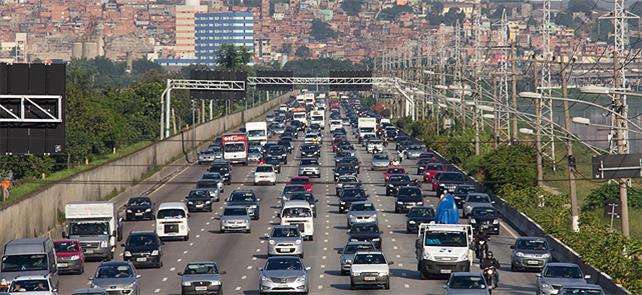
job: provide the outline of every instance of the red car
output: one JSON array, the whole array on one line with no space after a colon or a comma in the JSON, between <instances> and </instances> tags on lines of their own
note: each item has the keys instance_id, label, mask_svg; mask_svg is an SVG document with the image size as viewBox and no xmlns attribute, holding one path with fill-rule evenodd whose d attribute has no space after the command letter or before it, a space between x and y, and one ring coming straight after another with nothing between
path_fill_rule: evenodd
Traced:
<instances>
[{"instance_id":1,"label":"red car","mask_svg":"<svg viewBox=\"0 0 642 295\"><path fill-rule=\"evenodd\" d=\"M290 181L291 184L299 184L304 185L306 191L308 192L312 192L312 186L313 184L308 176L294 176L296 177L292 177Z\"/></svg>"},{"instance_id":2,"label":"red car","mask_svg":"<svg viewBox=\"0 0 642 295\"><path fill-rule=\"evenodd\" d=\"M428 163L430 164L426 164L423 177L423 181L426 182L432 182L432 178L439 172L443 171L447 171L445 165L437 163ZM434 191L434 186L433 189Z\"/></svg>"},{"instance_id":3,"label":"red car","mask_svg":"<svg viewBox=\"0 0 642 295\"><path fill-rule=\"evenodd\" d=\"M53 241L56 255L56 259L58 271L62 272L66 272L80 274L84 273L84 267L85 257L82 250L81 246L78 240L63 239Z\"/></svg>"},{"instance_id":4,"label":"red car","mask_svg":"<svg viewBox=\"0 0 642 295\"><path fill-rule=\"evenodd\" d=\"M406 174L406 172L404 168L403 167L395 166L389 166L387 170L384 173L384 181L387 182L390 176L394 174Z\"/></svg>"}]
</instances>

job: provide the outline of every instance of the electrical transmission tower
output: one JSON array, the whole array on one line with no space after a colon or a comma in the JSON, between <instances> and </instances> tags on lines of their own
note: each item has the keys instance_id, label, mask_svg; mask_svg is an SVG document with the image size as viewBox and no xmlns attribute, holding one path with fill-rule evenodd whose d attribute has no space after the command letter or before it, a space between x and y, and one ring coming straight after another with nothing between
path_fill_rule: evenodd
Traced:
<instances>
[{"instance_id":1,"label":"electrical transmission tower","mask_svg":"<svg viewBox=\"0 0 642 295\"><path fill-rule=\"evenodd\" d=\"M483 65L483 58L481 52L481 11L477 11L473 21L474 36L474 71L476 86L476 92L473 96L474 100L473 121L475 132L475 154L480 156L480 136L479 136L481 125L480 127L481 121L479 117L479 110L477 107L478 103L483 100L482 91L483 91L481 83L481 73Z\"/></svg>"},{"instance_id":2,"label":"electrical transmission tower","mask_svg":"<svg viewBox=\"0 0 642 295\"><path fill-rule=\"evenodd\" d=\"M501 102L496 108L496 113L498 132L496 135L500 141L503 140L509 141L511 139L510 128L510 113L505 109L510 105L509 96L509 87L508 82L510 73L508 69L510 46L509 41L510 43L508 32L508 22L505 9L503 9L500 24L500 47L503 54L502 55L500 63L500 79L498 87L498 95L497 99Z\"/></svg>"},{"instance_id":3,"label":"electrical transmission tower","mask_svg":"<svg viewBox=\"0 0 642 295\"><path fill-rule=\"evenodd\" d=\"M543 96L541 100L540 109L540 114L549 120L543 124L542 133L542 148L543 154L551 160L553 164L553 170L556 170L555 159L555 142L553 118L553 106L551 76L551 62L553 58L550 43L551 15L551 0L544 0L543 3L542 40L543 44L542 56L543 60L541 71L540 87L539 88Z\"/></svg>"},{"instance_id":4,"label":"electrical transmission tower","mask_svg":"<svg viewBox=\"0 0 642 295\"><path fill-rule=\"evenodd\" d=\"M455 23L455 27L454 31L455 37L454 42L455 40L454 55L455 61L454 78L453 85L460 88L457 90L460 100L460 106L461 124L464 129L466 125L466 118L465 109L466 107L464 99L464 90L462 60L462 55L461 38L462 32L460 24L458 18Z\"/></svg>"}]
</instances>

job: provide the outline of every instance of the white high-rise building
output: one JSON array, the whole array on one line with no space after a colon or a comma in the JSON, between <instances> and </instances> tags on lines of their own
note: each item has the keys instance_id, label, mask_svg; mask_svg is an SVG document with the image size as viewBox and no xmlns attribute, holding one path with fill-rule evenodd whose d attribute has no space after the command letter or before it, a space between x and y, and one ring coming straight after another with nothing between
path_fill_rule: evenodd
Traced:
<instances>
[{"instance_id":1,"label":"white high-rise building","mask_svg":"<svg viewBox=\"0 0 642 295\"><path fill-rule=\"evenodd\" d=\"M175 49L179 58L191 59L195 57L195 14L200 13L207 13L208 9L206 5L201 5L199 0L186 0L185 5L176 5L176 22L175 35L176 45Z\"/></svg>"}]
</instances>

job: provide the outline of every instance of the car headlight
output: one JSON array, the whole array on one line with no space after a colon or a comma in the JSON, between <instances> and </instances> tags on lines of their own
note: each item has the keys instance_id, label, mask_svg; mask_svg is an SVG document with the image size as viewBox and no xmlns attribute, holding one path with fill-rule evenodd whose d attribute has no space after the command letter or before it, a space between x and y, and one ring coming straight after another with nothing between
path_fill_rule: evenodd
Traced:
<instances>
[{"instance_id":1,"label":"car headlight","mask_svg":"<svg viewBox=\"0 0 642 295\"><path fill-rule=\"evenodd\" d=\"M469 220L471 224L475 224L476 222L476 220L475 219L471 219Z\"/></svg>"},{"instance_id":2,"label":"car headlight","mask_svg":"<svg viewBox=\"0 0 642 295\"><path fill-rule=\"evenodd\" d=\"M269 282L272 281L268 278L270 277L265 276L261 276L261 281Z\"/></svg>"},{"instance_id":3,"label":"car headlight","mask_svg":"<svg viewBox=\"0 0 642 295\"><path fill-rule=\"evenodd\" d=\"M495 219L494 221L493 219L493 224L499 224L499 219Z\"/></svg>"},{"instance_id":4,"label":"car headlight","mask_svg":"<svg viewBox=\"0 0 642 295\"><path fill-rule=\"evenodd\" d=\"M424 252L422 256L423 259L426 260L433 260L433 258L430 252Z\"/></svg>"},{"instance_id":5,"label":"car headlight","mask_svg":"<svg viewBox=\"0 0 642 295\"><path fill-rule=\"evenodd\" d=\"M372 241L380 241L380 238L373 238Z\"/></svg>"},{"instance_id":6,"label":"car headlight","mask_svg":"<svg viewBox=\"0 0 642 295\"><path fill-rule=\"evenodd\" d=\"M388 187L391 188L394 186L392 184L388 184Z\"/></svg>"},{"instance_id":7,"label":"car headlight","mask_svg":"<svg viewBox=\"0 0 642 295\"><path fill-rule=\"evenodd\" d=\"M275 240L269 240L269 244L271 245L275 245L276 244Z\"/></svg>"},{"instance_id":8,"label":"car headlight","mask_svg":"<svg viewBox=\"0 0 642 295\"><path fill-rule=\"evenodd\" d=\"M109 242L106 240L104 241L102 241L100 245L101 248L105 248L108 247Z\"/></svg>"},{"instance_id":9,"label":"car headlight","mask_svg":"<svg viewBox=\"0 0 642 295\"><path fill-rule=\"evenodd\" d=\"M465 208L468 210L471 210L472 208L472 206L468 205L467 204Z\"/></svg>"},{"instance_id":10,"label":"car headlight","mask_svg":"<svg viewBox=\"0 0 642 295\"><path fill-rule=\"evenodd\" d=\"M468 254L469 253L465 252L459 257L458 261L463 261L468 260L469 256L468 258Z\"/></svg>"},{"instance_id":11,"label":"car headlight","mask_svg":"<svg viewBox=\"0 0 642 295\"><path fill-rule=\"evenodd\" d=\"M440 187L444 187L446 185L442 184L439 184Z\"/></svg>"},{"instance_id":12,"label":"car headlight","mask_svg":"<svg viewBox=\"0 0 642 295\"><path fill-rule=\"evenodd\" d=\"M211 284L214 285L221 285L221 281L215 280L217 281L212 281Z\"/></svg>"},{"instance_id":13,"label":"car headlight","mask_svg":"<svg viewBox=\"0 0 642 295\"><path fill-rule=\"evenodd\" d=\"M188 201L188 204L192 205L194 203L192 201Z\"/></svg>"},{"instance_id":14,"label":"car headlight","mask_svg":"<svg viewBox=\"0 0 642 295\"><path fill-rule=\"evenodd\" d=\"M357 242L358 240L359 239L353 238L351 238L350 241Z\"/></svg>"},{"instance_id":15,"label":"car headlight","mask_svg":"<svg viewBox=\"0 0 642 295\"><path fill-rule=\"evenodd\" d=\"M378 276L383 277L387 276L390 274L387 272L380 272L378 275Z\"/></svg>"},{"instance_id":16,"label":"car headlight","mask_svg":"<svg viewBox=\"0 0 642 295\"><path fill-rule=\"evenodd\" d=\"M403 202L399 201L395 203L399 204L397 205L403 205Z\"/></svg>"},{"instance_id":17,"label":"car headlight","mask_svg":"<svg viewBox=\"0 0 642 295\"><path fill-rule=\"evenodd\" d=\"M158 256L159 255L159 251L157 250L153 250L151 253L152 256Z\"/></svg>"},{"instance_id":18,"label":"car headlight","mask_svg":"<svg viewBox=\"0 0 642 295\"><path fill-rule=\"evenodd\" d=\"M182 286L191 286L191 282L187 281L183 281L182 284Z\"/></svg>"},{"instance_id":19,"label":"car headlight","mask_svg":"<svg viewBox=\"0 0 642 295\"><path fill-rule=\"evenodd\" d=\"M355 218L355 216L351 214L349 215L349 219L351 219Z\"/></svg>"},{"instance_id":20,"label":"car headlight","mask_svg":"<svg viewBox=\"0 0 642 295\"><path fill-rule=\"evenodd\" d=\"M548 253L544 253L546 254L542 254L542 258L549 258L552 256Z\"/></svg>"},{"instance_id":21,"label":"car headlight","mask_svg":"<svg viewBox=\"0 0 642 295\"><path fill-rule=\"evenodd\" d=\"M356 276L360 276L360 272L353 272L352 275Z\"/></svg>"},{"instance_id":22,"label":"car headlight","mask_svg":"<svg viewBox=\"0 0 642 295\"><path fill-rule=\"evenodd\" d=\"M134 288L136 286L136 282L132 282L131 284L127 285L127 288L130 289Z\"/></svg>"},{"instance_id":23,"label":"car headlight","mask_svg":"<svg viewBox=\"0 0 642 295\"><path fill-rule=\"evenodd\" d=\"M519 251L514 254L518 257L524 257L525 256L523 252L522 252Z\"/></svg>"},{"instance_id":24,"label":"car headlight","mask_svg":"<svg viewBox=\"0 0 642 295\"><path fill-rule=\"evenodd\" d=\"M551 287L551 285L549 284L543 283L542 286L543 289L550 289Z\"/></svg>"},{"instance_id":25,"label":"car headlight","mask_svg":"<svg viewBox=\"0 0 642 295\"><path fill-rule=\"evenodd\" d=\"M295 242L296 245L297 243L297 245L302 243L302 240L301 239L297 239Z\"/></svg>"},{"instance_id":26,"label":"car headlight","mask_svg":"<svg viewBox=\"0 0 642 295\"><path fill-rule=\"evenodd\" d=\"M151 212L153 211L151 210L153 209L149 208L144 211L148 213Z\"/></svg>"},{"instance_id":27,"label":"car headlight","mask_svg":"<svg viewBox=\"0 0 642 295\"><path fill-rule=\"evenodd\" d=\"M345 205L347 203L345 201L341 201L340 203L341 205Z\"/></svg>"},{"instance_id":28,"label":"car headlight","mask_svg":"<svg viewBox=\"0 0 642 295\"><path fill-rule=\"evenodd\" d=\"M416 224L416 221L412 220L411 220L407 223L412 224Z\"/></svg>"},{"instance_id":29,"label":"car headlight","mask_svg":"<svg viewBox=\"0 0 642 295\"><path fill-rule=\"evenodd\" d=\"M259 206L256 205L252 205L249 207L255 209Z\"/></svg>"},{"instance_id":30,"label":"car headlight","mask_svg":"<svg viewBox=\"0 0 642 295\"><path fill-rule=\"evenodd\" d=\"M206 201L205 204L210 204L212 202L210 201Z\"/></svg>"},{"instance_id":31,"label":"car headlight","mask_svg":"<svg viewBox=\"0 0 642 295\"><path fill-rule=\"evenodd\" d=\"M126 212L128 213L132 213L132 210L131 209L127 209Z\"/></svg>"},{"instance_id":32,"label":"car headlight","mask_svg":"<svg viewBox=\"0 0 642 295\"><path fill-rule=\"evenodd\" d=\"M69 256L69 260L79 260L80 258L80 256L78 255L74 255L70 257Z\"/></svg>"},{"instance_id":33,"label":"car headlight","mask_svg":"<svg viewBox=\"0 0 642 295\"><path fill-rule=\"evenodd\" d=\"M299 282L304 282L306 281L306 277L304 276L299 276L301 277L297 277L296 281Z\"/></svg>"}]
</instances>

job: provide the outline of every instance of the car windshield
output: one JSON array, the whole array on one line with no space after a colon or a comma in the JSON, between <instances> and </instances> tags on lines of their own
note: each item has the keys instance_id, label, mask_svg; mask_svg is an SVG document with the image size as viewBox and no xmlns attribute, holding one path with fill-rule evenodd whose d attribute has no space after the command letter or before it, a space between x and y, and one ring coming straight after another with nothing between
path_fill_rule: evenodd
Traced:
<instances>
[{"instance_id":1,"label":"car windshield","mask_svg":"<svg viewBox=\"0 0 642 295\"><path fill-rule=\"evenodd\" d=\"M149 234L132 234L128 237L127 242L127 246L134 247L143 247L141 246L158 247L159 245L159 241L156 235L151 233Z\"/></svg>"},{"instance_id":2,"label":"car windshield","mask_svg":"<svg viewBox=\"0 0 642 295\"><path fill-rule=\"evenodd\" d=\"M409 150L415 151L424 149L424 147L420 145L412 145L408 147L408 151Z\"/></svg>"},{"instance_id":3,"label":"car windshield","mask_svg":"<svg viewBox=\"0 0 642 295\"><path fill-rule=\"evenodd\" d=\"M56 241L55 243L54 241L54 246L56 253L74 253L80 251L79 246L77 242L71 241Z\"/></svg>"},{"instance_id":4,"label":"car windshield","mask_svg":"<svg viewBox=\"0 0 642 295\"><path fill-rule=\"evenodd\" d=\"M270 154L278 154L285 153L285 147L281 145L274 145L269 147L268 152Z\"/></svg>"},{"instance_id":5,"label":"car windshield","mask_svg":"<svg viewBox=\"0 0 642 295\"><path fill-rule=\"evenodd\" d=\"M463 182L464 180L463 174L459 173L441 173L438 179L442 181L454 181L454 182L458 181Z\"/></svg>"},{"instance_id":6,"label":"car windshield","mask_svg":"<svg viewBox=\"0 0 642 295\"><path fill-rule=\"evenodd\" d=\"M209 172L218 172L220 174L224 174L229 173L229 168L225 167L217 166L215 166L210 169L211 171Z\"/></svg>"},{"instance_id":7,"label":"car windshield","mask_svg":"<svg viewBox=\"0 0 642 295\"><path fill-rule=\"evenodd\" d=\"M366 198L366 195L364 190L362 189L344 189L342 193L342 198Z\"/></svg>"},{"instance_id":8,"label":"car windshield","mask_svg":"<svg viewBox=\"0 0 642 295\"><path fill-rule=\"evenodd\" d=\"M481 208L477 207L472 209L471 215L475 216L476 217L493 217L497 216L496 212L494 208Z\"/></svg>"},{"instance_id":9,"label":"car windshield","mask_svg":"<svg viewBox=\"0 0 642 295\"><path fill-rule=\"evenodd\" d=\"M486 288L484 280L481 276L472 276L456 275L451 277L449 281L448 287L451 289L484 289Z\"/></svg>"},{"instance_id":10,"label":"car windshield","mask_svg":"<svg viewBox=\"0 0 642 295\"><path fill-rule=\"evenodd\" d=\"M387 173L392 174L404 174L405 172L406 171L402 168L392 168L388 169Z\"/></svg>"},{"instance_id":11,"label":"car windshield","mask_svg":"<svg viewBox=\"0 0 642 295\"><path fill-rule=\"evenodd\" d=\"M69 235L105 235L109 234L109 227L108 223L104 222L100 223L99 222L95 223L71 223L69 227Z\"/></svg>"},{"instance_id":12,"label":"car windshield","mask_svg":"<svg viewBox=\"0 0 642 295\"><path fill-rule=\"evenodd\" d=\"M201 154L202 155L210 156L213 155L213 152L209 150L204 150L206 151L202 151Z\"/></svg>"},{"instance_id":13,"label":"car windshield","mask_svg":"<svg viewBox=\"0 0 642 295\"><path fill-rule=\"evenodd\" d=\"M352 244L354 245L348 245L343 249L342 253L345 254L353 254L359 251L371 251L375 250L373 245L369 244L360 244L356 245Z\"/></svg>"},{"instance_id":14,"label":"car windshield","mask_svg":"<svg viewBox=\"0 0 642 295\"><path fill-rule=\"evenodd\" d=\"M289 200L299 200L306 201L310 203L311 203L312 197L312 195L305 194L299 193L294 194L290 195Z\"/></svg>"},{"instance_id":15,"label":"car windshield","mask_svg":"<svg viewBox=\"0 0 642 295\"><path fill-rule=\"evenodd\" d=\"M467 241L465 232L426 232L424 241L426 246L451 247L467 247Z\"/></svg>"},{"instance_id":16,"label":"car windshield","mask_svg":"<svg viewBox=\"0 0 642 295\"><path fill-rule=\"evenodd\" d=\"M317 145L304 145L303 147L302 145L302 150L306 152L311 152L318 151Z\"/></svg>"},{"instance_id":17,"label":"car windshield","mask_svg":"<svg viewBox=\"0 0 642 295\"><path fill-rule=\"evenodd\" d=\"M353 203L350 208L350 211L376 211L376 210L373 204L371 203Z\"/></svg>"},{"instance_id":18,"label":"car windshield","mask_svg":"<svg viewBox=\"0 0 642 295\"><path fill-rule=\"evenodd\" d=\"M320 121L324 119L324 117L322 116L313 116L310 118L314 121Z\"/></svg>"},{"instance_id":19,"label":"car windshield","mask_svg":"<svg viewBox=\"0 0 642 295\"><path fill-rule=\"evenodd\" d=\"M317 166L319 165L318 160L314 159L304 159L302 160L301 161L300 166Z\"/></svg>"},{"instance_id":20,"label":"car windshield","mask_svg":"<svg viewBox=\"0 0 642 295\"><path fill-rule=\"evenodd\" d=\"M32 271L47 270L48 261L46 254L39 254L37 255L10 255L2 257L2 264L0 270L0 272L11 272Z\"/></svg>"},{"instance_id":21,"label":"car windshield","mask_svg":"<svg viewBox=\"0 0 642 295\"><path fill-rule=\"evenodd\" d=\"M279 258L275 259L270 259L268 260L264 269L267 270L302 270L303 266L300 260L299 259L289 258Z\"/></svg>"},{"instance_id":22,"label":"car windshield","mask_svg":"<svg viewBox=\"0 0 642 295\"><path fill-rule=\"evenodd\" d=\"M400 187L398 193L397 198L400 200L422 200L422 194L421 189L414 187Z\"/></svg>"},{"instance_id":23,"label":"car windshield","mask_svg":"<svg viewBox=\"0 0 642 295\"><path fill-rule=\"evenodd\" d=\"M357 254L353 260L353 264L386 264L386 261L383 254Z\"/></svg>"},{"instance_id":24,"label":"car windshield","mask_svg":"<svg viewBox=\"0 0 642 295\"><path fill-rule=\"evenodd\" d=\"M188 275L209 274L218 274L218 270L216 265L211 263L192 263L185 266L184 274Z\"/></svg>"},{"instance_id":25,"label":"car windshield","mask_svg":"<svg viewBox=\"0 0 642 295\"><path fill-rule=\"evenodd\" d=\"M300 237L300 233L297 227L278 227L273 229L271 237L279 238L294 237Z\"/></svg>"},{"instance_id":26,"label":"car windshield","mask_svg":"<svg viewBox=\"0 0 642 295\"><path fill-rule=\"evenodd\" d=\"M600 295L605 294L601 291L603 290L593 288L573 287L564 287L563 291L565 292L559 294L563 295Z\"/></svg>"},{"instance_id":27,"label":"car windshield","mask_svg":"<svg viewBox=\"0 0 642 295\"><path fill-rule=\"evenodd\" d=\"M243 143L229 143L224 145L224 151L227 152L240 152L245 151L245 144Z\"/></svg>"},{"instance_id":28,"label":"car windshield","mask_svg":"<svg viewBox=\"0 0 642 295\"><path fill-rule=\"evenodd\" d=\"M460 194L465 194L470 192L474 192L475 190L475 188L471 186L460 186L456 188L455 193Z\"/></svg>"},{"instance_id":29,"label":"car windshield","mask_svg":"<svg viewBox=\"0 0 642 295\"><path fill-rule=\"evenodd\" d=\"M223 212L223 215L226 216L246 216L247 214L247 209L243 207L239 208L225 208Z\"/></svg>"},{"instance_id":30,"label":"car windshield","mask_svg":"<svg viewBox=\"0 0 642 295\"><path fill-rule=\"evenodd\" d=\"M222 148L220 146L216 145L215 146L211 146L210 145L209 150L215 153L217 152L221 152L222 150Z\"/></svg>"},{"instance_id":31,"label":"car windshield","mask_svg":"<svg viewBox=\"0 0 642 295\"><path fill-rule=\"evenodd\" d=\"M193 199L209 198L209 192L205 190L192 190L187 197L189 199L195 198Z\"/></svg>"},{"instance_id":32,"label":"car windshield","mask_svg":"<svg viewBox=\"0 0 642 295\"><path fill-rule=\"evenodd\" d=\"M358 181L357 177L351 176L344 176L340 177L338 182L341 183L347 183L354 182L358 182Z\"/></svg>"},{"instance_id":33,"label":"car windshield","mask_svg":"<svg viewBox=\"0 0 642 295\"><path fill-rule=\"evenodd\" d=\"M248 136L253 137L265 136L266 135L265 130L249 130L248 132Z\"/></svg>"},{"instance_id":34,"label":"car windshield","mask_svg":"<svg viewBox=\"0 0 642 295\"><path fill-rule=\"evenodd\" d=\"M202 176L202 179L213 180L221 180L222 178L222 176L218 173L207 173Z\"/></svg>"},{"instance_id":35,"label":"car windshield","mask_svg":"<svg viewBox=\"0 0 642 295\"><path fill-rule=\"evenodd\" d=\"M119 265L117 266L101 266L97 269L96 274L96 278L101 279L124 278L129 278L134 276L131 268L127 265Z\"/></svg>"},{"instance_id":36,"label":"car windshield","mask_svg":"<svg viewBox=\"0 0 642 295\"><path fill-rule=\"evenodd\" d=\"M292 178L290 182L296 184L306 184L310 183L310 180L308 178L296 177L294 178Z\"/></svg>"},{"instance_id":37,"label":"car windshield","mask_svg":"<svg viewBox=\"0 0 642 295\"><path fill-rule=\"evenodd\" d=\"M364 133L370 133L374 132L374 128L370 127L362 127L364 128L359 128L359 132Z\"/></svg>"},{"instance_id":38,"label":"car windshield","mask_svg":"<svg viewBox=\"0 0 642 295\"><path fill-rule=\"evenodd\" d=\"M164 209L158 211L157 216L158 219L175 218L184 218L186 217L186 213L184 210L180 209Z\"/></svg>"},{"instance_id":39,"label":"car windshield","mask_svg":"<svg viewBox=\"0 0 642 295\"><path fill-rule=\"evenodd\" d=\"M274 170L272 166L259 166L256 168L256 172L259 173L269 173L274 172Z\"/></svg>"},{"instance_id":40,"label":"car windshield","mask_svg":"<svg viewBox=\"0 0 642 295\"><path fill-rule=\"evenodd\" d=\"M198 182L197 183L196 188L208 189L211 188L216 188L218 187L218 183L214 181L200 181Z\"/></svg>"},{"instance_id":41,"label":"car windshield","mask_svg":"<svg viewBox=\"0 0 642 295\"><path fill-rule=\"evenodd\" d=\"M151 204L151 202L149 198L138 197L136 198L130 198L128 202L128 206L150 206Z\"/></svg>"},{"instance_id":42,"label":"car windshield","mask_svg":"<svg viewBox=\"0 0 642 295\"><path fill-rule=\"evenodd\" d=\"M11 286L9 290L11 292L31 292L46 291L50 291L49 284L46 279L31 279L29 280L19 280L12 282Z\"/></svg>"},{"instance_id":43,"label":"car windshield","mask_svg":"<svg viewBox=\"0 0 642 295\"><path fill-rule=\"evenodd\" d=\"M310 209L308 208L296 207L292 207L294 208L287 208L283 209L283 213L282 211L281 217L287 218L312 217L312 213Z\"/></svg>"},{"instance_id":44,"label":"car windshield","mask_svg":"<svg viewBox=\"0 0 642 295\"><path fill-rule=\"evenodd\" d=\"M231 202L251 202L255 201L255 197L254 194L247 192L234 192L230 195L229 200Z\"/></svg>"},{"instance_id":45,"label":"car windshield","mask_svg":"<svg viewBox=\"0 0 642 295\"><path fill-rule=\"evenodd\" d=\"M369 232L373 232L375 233L379 232L378 226L375 224L363 224L356 223L358 224L353 224L350 230L350 232L355 233Z\"/></svg>"},{"instance_id":46,"label":"car windshield","mask_svg":"<svg viewBox=\"0 0 642 295\"><path fill-rule=\"evenodd\" d=\"M248 149L249 153L261 153L262 151L263 150L259 147L253 146L255 147L251 147Z\"/></svg>"},{"instance_id":47,"label":"car windshield","mask_svg":"<svg viewBox=\"0 0 642 295\"><path fill-rule=\"evenodd\" d=\"M546 240L540 239L521 239L517 241L516 246L517 249L528 250L548 250L548 245Z\"/></svg>"},{"instance_id":48,"label":"car windshield","mask_svg":"<svg viewBox=\"0 0 642 295\"><path fill-rule=\"evenodd\" d=\"M387 154L375 154L373 157L374 160L388 160L389 158Z\"/></svg>"},{"instance_id":49,"label":"car windshield","mask_svg":"<svg viewBox=\"0 0 642 295\"><path fill-rule=\"evenodd\" d=\"M425 169L428 170L435 171L439 171L443 170L443 166L441 165L427 164L429 165L426 165Z\"/></svg>"},{"instance_id":50,"label":"car windshield","mask_svg":"<svg viewBox=\"0 0 642 295\"><path fill-rule=\"evenodd\" d=\"M287 193L295 192L300 191L305 191L305 187L302 185L289 185L284 187L283 192L284 194Z\"/></svg>"},{"instance_id":51,"label":"car windshield","mask_svg":"<svg viewBox=\"0 0 642 295\"><path fill-rule=\"evenodd\" d=\"M391 175L389 179L390 182L410 182L410 179L408 175Z\"/></svg>"},{"instance_id":52,"label":"car windshield","mask_svg":"<svg viewBox=\"0 0 642 295\"><path fill-rule=\"evenodd\" d=\"M434 209L430 208L426 208L418 207L416 208L412 208L409 213L409 217L416 217L433 218L435 214L435 213Z\"/></svg>"},{"instance_id":53,"label":"car windshield","mask_svg":"<svg viewBox=\"0 0 642 295\"><path fill-rule=\"evenodd\" d=\"M466 202L477 203L489 203L491 202L489 196L485 195L479 195L476 194L472 195L468 195L466 201Z\"/></svg>"},{"instance_id":54,"label":"car windshield","mask_svg":"<svg viewBox=\"0 0 642 295\"><path fill-rule=\"evenodd\" d=\"M567 266L549 265L544 272L544 277L563 278L567 278L580 279L583 277L580 269L576 266Z\"/></svg>"}]
</instances>

